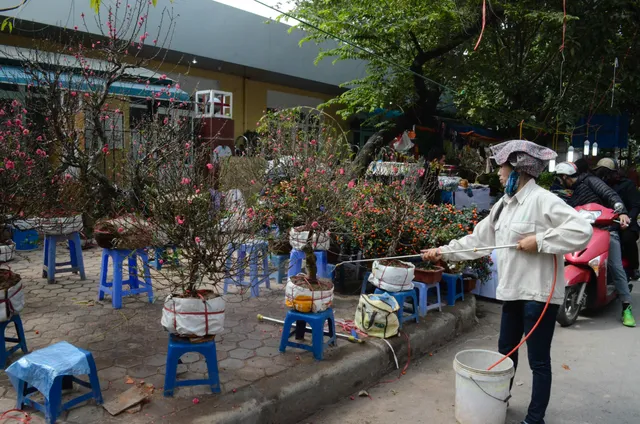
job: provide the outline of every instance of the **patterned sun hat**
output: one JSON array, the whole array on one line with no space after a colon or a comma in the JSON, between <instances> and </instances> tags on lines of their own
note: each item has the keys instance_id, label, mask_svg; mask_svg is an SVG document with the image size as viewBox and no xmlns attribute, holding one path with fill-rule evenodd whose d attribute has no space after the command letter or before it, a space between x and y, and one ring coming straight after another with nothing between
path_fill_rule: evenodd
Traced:
<instances>
[{"instance_id":1,"label":"patterned sun hat","mask_svg":"<svg viewBox=\"0 0 640 424\"><path fill-rule=\"evenodd\" d=\"M493 154L492 158L500 165L509 162L517 170L525 173L537 178L544 169L547 161L557 158L557 153L550 149L526 140L512 140L490 147Z\"/></svg>"}]
</instances>

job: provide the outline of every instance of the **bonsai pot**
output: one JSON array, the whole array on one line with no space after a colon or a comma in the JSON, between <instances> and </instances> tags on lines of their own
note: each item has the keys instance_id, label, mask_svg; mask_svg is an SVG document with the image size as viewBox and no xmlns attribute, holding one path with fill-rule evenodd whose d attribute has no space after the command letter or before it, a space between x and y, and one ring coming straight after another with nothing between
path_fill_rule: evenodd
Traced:
<instances>
[{"instance_id":1,"label":"bonsai pot","mask_svg":"<svg viewBox=\"0 0 640 424\"><path fill-rule=\"evenodd\" d=\"M414 272L414 280L420 282L427 284L432 284L440 282L442 280L442 276L444 272L444 268L436 266L435 265L434 269L428 269L416 268Z\"/></svg>"}]
</instances>

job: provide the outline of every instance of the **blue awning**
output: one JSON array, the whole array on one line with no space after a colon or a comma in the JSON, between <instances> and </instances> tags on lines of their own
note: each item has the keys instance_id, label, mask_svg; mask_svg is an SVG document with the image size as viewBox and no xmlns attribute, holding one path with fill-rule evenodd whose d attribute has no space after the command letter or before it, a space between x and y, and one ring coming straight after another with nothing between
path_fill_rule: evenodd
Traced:
<instances>
[{"instance_id":1,"label":"blue awning","mask_svg":"<svg viewBox=\"0 0 640 424\"><path fill-rule=\"evenodd\" d=\"M173 99L180 102L189 102L190 98L189 94L173 87L169 88L165 85L145 84L136 82L122 81L116 81L110 87L109 92L115 95L143 98L149 97L158 100L168 100ZM44 85L55 80L55 75L52 71L49 75L42 74L42 77L35 79L21 68L14 66L0 66L0 83L20 85L39 84ZM105 80L98 77L85 77L78 74L64 73L59 76L58 82L64 88L81 92L88 92L95 91L105 84Z\"/></svg>"}]
</instances>

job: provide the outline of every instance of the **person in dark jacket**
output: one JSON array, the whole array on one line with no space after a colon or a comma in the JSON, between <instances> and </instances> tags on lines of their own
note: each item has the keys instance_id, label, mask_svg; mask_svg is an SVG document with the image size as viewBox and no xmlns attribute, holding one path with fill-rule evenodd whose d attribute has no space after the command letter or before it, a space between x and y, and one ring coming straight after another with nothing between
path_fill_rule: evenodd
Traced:
<instances>
[{"instance_id":1,"label":"person in dark jacket","mask_svg":"<svg viewBox=\"0 0 640 424\"><path fill-rule=\"evenodd\" d=\"M618 165L616 161L610 158L603 158L598 163L594 171L595 175L607 183L620 196L628 211L631 222L628 228L620 232L621 242L623 257L628 258L631 269L634 270L634 277L637 277L638 271L640 264L637 242L640 234L640 228L637 222L637 218L640 211L640 195L634 182L620 173Z\"/></svg>"},{"instance_id":2,"label":"person in dark jacket","mask_svg":"<svg viewBox=\"0 0 640 424\"><path fill-rule=\"evenodd\" d=\"M573 194L567 203L573 207L594 203L613 209L619 215L620 227L623 231L629 226L630 220L628 213L620 196L602 180L589 173L578 174L578 169L574 163L565 162L559 164L555 171L567 189L573 189ZM616 227L610 230L610 240L608 264L610 276L613 281L619 297L622 303L622 324L628 327L635 327L636 323L632 313L631 296L626 274L622 264L622 255L620 237Z\"/></svg>"}]
</instances>

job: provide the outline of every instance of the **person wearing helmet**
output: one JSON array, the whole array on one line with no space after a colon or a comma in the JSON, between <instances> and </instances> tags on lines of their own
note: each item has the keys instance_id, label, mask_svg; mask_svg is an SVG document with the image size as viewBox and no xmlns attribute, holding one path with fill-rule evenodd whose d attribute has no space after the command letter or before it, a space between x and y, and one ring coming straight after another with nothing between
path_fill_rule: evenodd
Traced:
<instances>
[{"instance_id":1,"label":"person wearing helmet","mask_svg":"<svg viewBox=\"0 0 640 424\"><path fill-rule=\"evenodd\" d=\"M598 163L594 169L594 173L605 182L620 196L628 211L631 222L628 228L620 231L621 244L623 256L628 259L630 267L633 271L633 278L637 278L640 265L637 242L639 237L640 229L637 222L637 218L640 211L640 194L637 189L635 183L630 179L621 174L617 161L610 158L603 158Z\"/></svg>"},{"instance_id":2,"label":"person wearing helmet","mask_svg":"<svg viewBox=\"0 0 640 424\"><path fill-rule=\"evenodd\" d=\"M619 215L620 229L624 230L629 227L630 221L627 210L620 196L602 180L596 176L589 173L578 174L576 165L567 161L557 165L555 172L561 179L566 188L573 190L573 194L568 200L568 204L573 207L594 203L613 209ZM613 281L622 304L622 324L628 327L635 327L636 323L632 313L631 296L626 273L622 263L622 252L619 232L616 226L610 229L611 233L609 251L608 266L611 271L610 277Z\"/></svg>"},{"instance_id":3,"label":"person wearing helmet","mask_svg":"<svg viewBox=\"0 0 640 424\"><path fill-rule=\"evenodd\" d=\"M443 257L448 260L457 261L471 260L490 255L491 251L476 251L472 249L497 245L517 244L517 249L496 250L499 281L496 293L498 299L504 301L499 340L499 352L506 355L519 344L524 334L530 332L542 314L546 302L550 297L550 304L539 325L527 341L529 363L533 376L533 388L525 424L542 424L550 398L552 378L550 350L558 310L564 299L564 254L583 249L589 242L593 231L591 225L572 208L552 193L538 186L535 180L545 168L545 163L557 156L552 150L528 141L513 140L492 147L493 158L500 167L498 173L500 181L505 187L505 194L492 208L490 214L477 225L472 234L452 242L447 246L423 251L423 260L438 261ZM516 368L518 364L517 350L511 357ZM556 285L553 293L548 293L555 279ZM450 253L466 249L467 253Z\"/></svg>"}]
</instances>

